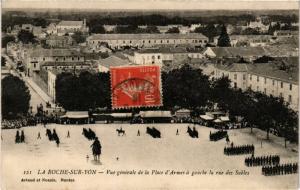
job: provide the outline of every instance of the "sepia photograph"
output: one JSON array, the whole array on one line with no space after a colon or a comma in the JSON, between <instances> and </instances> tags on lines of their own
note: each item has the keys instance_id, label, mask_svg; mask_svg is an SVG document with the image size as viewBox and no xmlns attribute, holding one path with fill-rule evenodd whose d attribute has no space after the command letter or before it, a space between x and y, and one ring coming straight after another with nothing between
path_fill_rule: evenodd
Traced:
<instances>
[{"instance_id":1,"label":"sepia photograph","mask_svg":"<svg viewBox=\"0 0 300 190\"><path fill-rule=\"evenodd\" d=\"M196 190L200 189L215 190L237 189L242 190L295 190L299 188L298 162L299 158L298 144L299 100L299 2L295 0L254 0L248 1L236 0L61 0L2 0L1 5L1 160L0 190L7 190L168 190Z\"/></svg>"}]
</instances>

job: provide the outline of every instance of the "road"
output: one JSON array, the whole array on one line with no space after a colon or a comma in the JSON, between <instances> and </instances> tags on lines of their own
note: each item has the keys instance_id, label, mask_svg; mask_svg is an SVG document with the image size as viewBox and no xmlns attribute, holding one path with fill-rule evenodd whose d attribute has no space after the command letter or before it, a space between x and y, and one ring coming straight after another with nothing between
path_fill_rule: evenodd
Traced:
<instances>
[{"instance_id":1,"label":"road","mask_svg":"<svg viewBox=\"0 0 300 190\"><path fill-rule=\"evenodd\" d=\"M37 88L39 88L30 78L26 77L24 77L24 73L21 73L21 76L20 73L21 72L16 71L16 66L17 64L9 57L6 54L2 53L2 56L5 57L7 62L12 69L12 74L15 76L17 76L24 81L28 88L30 92L31 96L30 102L30 106L32 106L33 110L32 109L33 113L36 113L37 111L36 107L42 103L45 109L46 105L46 101L48 100L45 100L46 98L42 96L45 96L45 93L40 89ZM35 89L33 88L34 86L35 88ZM43 92L44 94L42 94Z\"/></svg>"}]
</instances>

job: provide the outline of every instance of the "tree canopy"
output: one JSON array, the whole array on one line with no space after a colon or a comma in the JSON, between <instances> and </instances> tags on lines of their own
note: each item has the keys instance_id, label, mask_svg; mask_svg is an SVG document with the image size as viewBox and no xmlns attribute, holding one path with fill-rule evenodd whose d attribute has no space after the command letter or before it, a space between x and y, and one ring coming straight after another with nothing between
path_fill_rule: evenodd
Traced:
<instances>
[{"instance_id":1,"label":"tree canopy","mask_svg":"<svg viewBox=\"0 0 300 190\"><path fill-rule=\"evenodd\" d=\"M5 118L10 119L15 118L21 115L24 115L28 113L29 106L29 102L31 97L28 87L25 85L24 81L17 77L12 75L9 75L2 79L2 94L1 98L2 104L2 114L3 118Z\"/></svg>"},{"instance_id":2,"label":"tree canopy","mask_svg":"<svg viewBox=\"0 0 300 190\"><path fill-rule=\"evenodd\" d=\"M2 48L6 48L6 47L9 41L10 42L14 42L15 41L15 37L13 36L8 35L3 37L2 38Z\"/></svg>"},{"instance_id":3,"label":"tree canopy","mask_svg":"<svg viewBox=\"0 0 300 190\"><path fill-rule=\"evenodd\" d=\"M222 47L229 47L231 46L230 41L230 39L225 26L224 24L221 29L221 32L219 37L218 40L217 46Z\"/></svg>"},{"instance_id":4,"label":"tree canopy","mask_svg":"<svg viewBox=\"0 0 300 190\"><path fill-rule=\"evenodd\" d=\"M77 44L82 43L86 41L86 36L80 31L76 31L72 36L73 39Z\"/></svg>"},{"instance_id":5,"label":"tree canopy","mask_svg":"<svg viewBox=\"0 0 300 190\"><path fill-rule=\"evenodd\" d=\"M26 44L30 43L34 43L36 42L35 37L32 32L27 31L25 30L21 30L18 34L18 38L22 43Z\"/></svg>"},{"instance_id":6,"label":"tree canopy","mask_svg":"<svg viewBox=\"0 0 300 190\"><path fill-rule=\"evenodd\" d=\"M180 33L180 31L178 27L172 27L171 29L170 27L166 33Z\"/></svg>"}]
</instances>

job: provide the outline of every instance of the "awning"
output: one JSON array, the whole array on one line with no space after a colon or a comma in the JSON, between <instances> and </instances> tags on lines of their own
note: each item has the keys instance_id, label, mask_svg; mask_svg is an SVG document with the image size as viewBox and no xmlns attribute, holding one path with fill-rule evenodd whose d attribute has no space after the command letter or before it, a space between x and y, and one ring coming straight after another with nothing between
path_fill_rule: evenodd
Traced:
<instances>
[{"instance_id":1,"label":"awning","mask_svg":"<svg viewBox=\"0 0 300 190\"><path fill-rule=\"evenodd\" d=\"M215 119L214 122L216 123L220 123L223 122L219 119Z\"/></svg>"},{"instance_id":2,"label":"awning","mask_svg":"<svg viewBox=\"0 0 300 190\"><path fill-rule=\"evenodd\" d=\"M176 114L179 113L190 113L191 111L192 110L184 109L179 109L181 110L177 110L176 113Z\"/></svg>"},{"instance_id":3,"label":"awning","mask_svg":"<svg viewBox=\"0 0 300 190\"><path fill-rule=\"evenodd\" d=\"M143 118L151 118L155 117L160 118L171 118L172 116L170 111L140 111L140 116Z\"/></svg>"},{"instance_id":4,"label":"awning","mask_svg":"<svg viewBox=\"0 0 300 190\"><path fill-rule=\"evenodd\" d=\"M200 115L200 119L201 118L205 120L213 120L213 118L207 115Z\"/></svg>"},{"instance_id":5,"label":"awning","mask_svg":"<svg viewBox=\"0 0 300 190\"><path fill-rule=\"evenodd\" d=\"M128 118L132 117L132 113L112 113L111 116L115 118Z\"/></svg>"},{"instance_id":6,"label":"awning","mask_svg":"<svg viewBox=\"0 0 300 190\"><path fill-rule=\"evenodd\" d=\"M221 116L220 119L222 121L230 121L229 117L227 116Z\"/></svg>"},{"instance_id":7,"label":"awning","mask_svg":"<svg viewBox=\"0 0 300 190\"><path fill-rule=\"evenodd\" d=\"M68 111L65 115L60 118L70 118L74 119L87 118L89 117L88 111Z\"/></svg>"}]
</instances>

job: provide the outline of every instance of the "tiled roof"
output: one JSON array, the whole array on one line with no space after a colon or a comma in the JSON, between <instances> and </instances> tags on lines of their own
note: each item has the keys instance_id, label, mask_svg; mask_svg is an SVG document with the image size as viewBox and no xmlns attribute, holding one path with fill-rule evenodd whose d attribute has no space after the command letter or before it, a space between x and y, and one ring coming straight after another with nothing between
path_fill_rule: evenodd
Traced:
<instances>
[{"instance_id":1,"label":"tiled roof","mask_svg":"<svg viewBox=\"0 0 300 190\"><path fill-rule=\"evenodd\" d=\"M117 66L128 65L130 62L128 60L124 59L122 59L114 55L112 56L111 56L105 59L99 61L99 64L108 68L113 66Z\"/></svg>"},{"instance_id":2,"label":"tiled roof","mask_svg":"<svg viewBox=\"0 0 300 190\"><path fill-rule=\"evenodd\" d=\"M46 63L42 64L42 66L79 66L83 65L81 66L85 66L90 65L83 62L44 62Z\"/></svg>"},{"instance_id":3,"label":"tiled roof","mask_svg":"<svg viewBox=\"0 0 300 190\"><path fill-rule=\"evenodd\" d=\"M280 60L282 61L278 61L267 63L245 64L247 63L235 63L228 65L217 64L216 63L215 68L231 72L248 72L248 73L260 76L277 79L278 80L285 81L291 83L298 84L299 69L298 64L298 57L290 57ZM280 70L278 64L282 63L281 62L285 63L287 65L291 66L291 67L290 71L282 70Z\"/></svg>"},{"instance_id":4,"label":"tiled roof","mask_svg":"<svg viewBox=\"0 0 300 190\"><path fill-rule=\"evenodd\" d=\"M136 52L141 53L190 53L188 52L193 53L200 53L204 50L196 49L190 49L182 47L171 48L164 47L160 48L152 48L142 49Z\"/></svg>"},{"instance_id":5,"label":"tiled roof","mask_svg":"<svg viewBox=\"0 0 300 190\"><path fill-rule=\"evenodd\" d=\"M299 69L298 62L299 64L299 58L297 57L289 57L291 58L284 59L283 62L288 65L292 66L292 68L290 71L280 70L276 64L276 62L268 63L263 63L253 64L249 65L249 73L272 78L276 79L280 79L280 80L296 84L298 85Z\"/></svg>"},{"instance_id":6,"label":"tiled roof","mask_svg":"<svg viewBox=\"0 0 300 190\"><path fill-rule=\"evenodd\" d=\"M249 64L241 63L234 63L229 65L225 64L227 65L220 64L216 64L215 67L219 69L231 72L246 72L250 69L248 69Z\"/></svg>"},{"instance_id":7,"label":"tiled roof","mask_svg":"<svg viewBox=\"0 0 300 190\"><path fill-rule=\"evenodd\" d=\"M281 45L279 46L275 46L255 47L210 47L212 51L216 54L216 57L257 57L265 55L268 56L280 57L281 56L291 56L292 54L297 52L298 50L293 47L289 47L288 45L284 46L285 45Z\"/></svg>"},{"instance_id":8,"label":"tiled roof","mask_svg":"<svg viewBox=\"0 0 300 190\"><path fill-rule=\"evenodd\" d=\"M198 33L191 33L187 34L94 34L87 39L90 40L129 40L134 39L132 40L151 39L199 39L199 38L203 39L207 39L208 38L203 35Z\"/></svg>"},{"instance_id":9,"label":"tiled roof","mask_svg":"<svg viewBox=\"0 0 300 190\"><path fill-rule=\"evenodd\" d=\"M84 56L81 53L75 50L69 49L47 49L37 48L33 50L30 55L32 57L57 57L74 56Z\"/></svg>"},{"instance_id":10,"label":"tiled roof","mask_svg":"<svg viewBox=\"0 0 300 190\"><path fill-rule=\"evenodd\" d=\"M59 22L57 26L79 26L83 25L83 21L66 21L64 20L60 22L60 24Z\"/></svg>"}]
</instances>

